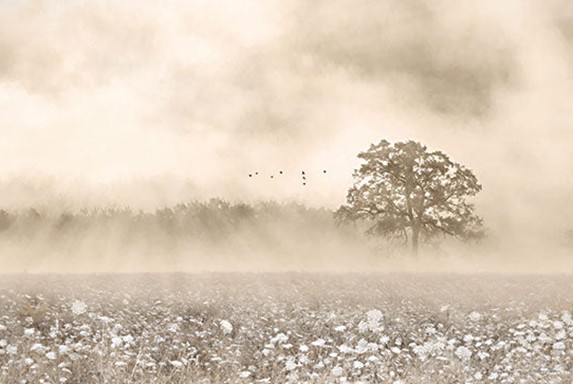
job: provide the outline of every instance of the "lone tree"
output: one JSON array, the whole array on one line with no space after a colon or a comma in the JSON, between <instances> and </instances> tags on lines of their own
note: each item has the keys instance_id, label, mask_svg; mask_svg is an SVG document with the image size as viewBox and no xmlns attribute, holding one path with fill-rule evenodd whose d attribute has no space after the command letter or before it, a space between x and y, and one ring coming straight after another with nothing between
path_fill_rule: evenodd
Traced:
<instances>
[{"instance_id":1,"label":"lone tree","mask_svg":"<svg viewBox=\"0 0 573 384\"><path fill-rule=\"evenodd\" d=\"M420 240L442 235L451 236L463 240L482 237L482 219L474 214L474 206L466 201L467 197L475 195L481 190L481 186L472 171L453 161L445 154L439 151L429 152L426 146L414 141L391 143L383 139L379 144L372 144L366 152L359 153L358 157L365 161L360 168L354 171L354 184L349 190L347 196L347 204L340 207L334 216L340 221L358 221L365 220L372 223L366 234L386 236L392 238L401 238L407 243L411 237L412 253L418 254Z\"/></svg>"}]
</instances>

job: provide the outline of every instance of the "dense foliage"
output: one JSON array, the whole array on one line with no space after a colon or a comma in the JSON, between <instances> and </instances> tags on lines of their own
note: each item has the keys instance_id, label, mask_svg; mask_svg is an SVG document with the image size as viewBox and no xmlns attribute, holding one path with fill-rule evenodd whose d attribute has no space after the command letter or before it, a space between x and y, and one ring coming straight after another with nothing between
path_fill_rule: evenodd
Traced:
<instances>
[{"instance_id":1,"label":"dense foliage","mask_svg":"<svg viewBox=\"0 0 573 384\"><path fill-rule=\"evenodd\" d=\"M336 212L339 219L346 221L366 220L373 223L367 233L391 237L400 237L407 241L410 235L414 252L417 253L420 238L429 239L438 235L449 235L464 240L481 236L482 220L474 212L474 207L466 198L476 195L482 188L472 171L453 161L441 151L428 151L427 147L414 141L391 143L383 139L379 144L373 144L366 152L362 152L357 156L365 162L354 173L354 185L348 190L347 203Z\"/></svg>"},{"instance_id":2,"label":"dense foliage","mask_svg":"<svg viewBox=\"0 0 573 384\"><path fill-rule=\"evenodd\" d=\"M3 262L0 271L12 270L71 271L83 270L84 266L101 271L117 270L130 271L134 269L147 271L166 270L217 270L221 269L330 268L337 258L344 263L350 263L349 252L356 254L367 248L358 231L337 227L333 219L333 211L325 208L313 208L297 203L258 202L253 204L235 203L220 199L206 201L197 201L151 212L136 211L126 208L113 208L86 210L74 212L49 213L34 209L16 212L0 211L0 246L3 251Z\"/></svg>"},{"instance_id":3,"label":"dense foliage","mask_svg":"<svg viewBox=\"0 0 573 384\"><path fill-rule=\"evenodd\" d=\"M104 208L85 210L78 212L64 212L57 215L46 213L33 208L25 211L11 212L0 210L0 236L15 233L25 236L32 236L47 229L53 237L85 231L99 227L116 228L121 225L128 232L143 232L152 231L171 235L218 239L246 227L263 227L272 222L279 222L287 226L292 225L325 226L332 222L332 212L324 208L311 208L299 203L258 202L254 204L235 203L215 198L208 201L196 201L186 204L181 204L171 208L162 208L153 212L135 211L128 208Z\"/></svg>"}]
</instances>

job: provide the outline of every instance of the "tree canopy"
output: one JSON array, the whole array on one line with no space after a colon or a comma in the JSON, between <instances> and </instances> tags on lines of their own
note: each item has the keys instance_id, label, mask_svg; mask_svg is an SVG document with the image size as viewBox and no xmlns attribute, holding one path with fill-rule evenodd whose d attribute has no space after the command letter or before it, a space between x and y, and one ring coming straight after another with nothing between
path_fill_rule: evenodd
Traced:
<instances>
[{"instance_id":1,"label":"tree canopy","mask_svg":"<svg viewBox=\"0 0 573 384\"><path fill-rule=\"evenodd\" d=\"M354 171L354 184L348 191L346 204L341 206L336 213L336 218L341 221L354 221L365 220L372 223L367 231L368 234L404 239L405 243L411 239L413 253L417 254L420 240L426 240L440 235L451 236L461 240L475 239L482 236L482 219L475 214L474 205L467 201L468 197L476 195L482 188L473 172L462 165L452 161L447 155L439 151L428 151L426 146L414 141L398 142L393 144L383 139L380 143L371 145L367 151L359 153L358 157L364 161L362 165Z\"/></svg>"}]
</instances>

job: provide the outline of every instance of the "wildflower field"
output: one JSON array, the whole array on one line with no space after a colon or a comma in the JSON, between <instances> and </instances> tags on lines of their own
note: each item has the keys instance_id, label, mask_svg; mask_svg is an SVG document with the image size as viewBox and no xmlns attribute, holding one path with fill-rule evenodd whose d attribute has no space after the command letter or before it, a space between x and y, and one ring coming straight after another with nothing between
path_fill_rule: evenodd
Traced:
<instances>
[{"instance_id":1,"label":"wildflower field","mask_svg":"<svg viewBox=\"0 0 573 384\"><path fill-rule=\"evenodd\" d=\"M573 279L567 276L441 275L420 274L332 275L287 273L281 274L235 274L68 275L3 275L0 280L0 383L410 383L571 383L573 331Z\"/></svg>"}]
</instances>

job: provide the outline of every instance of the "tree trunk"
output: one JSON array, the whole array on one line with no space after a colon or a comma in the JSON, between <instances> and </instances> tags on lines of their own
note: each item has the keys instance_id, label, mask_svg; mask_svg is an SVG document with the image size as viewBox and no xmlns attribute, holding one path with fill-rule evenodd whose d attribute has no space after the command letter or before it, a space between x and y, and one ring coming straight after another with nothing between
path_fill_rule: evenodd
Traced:
<instances>
[{"instance_id":1,"label":"tree trunk","mask_svg":"<svg viewBox=\"0 0 573 384\"><path fill-rule=\"evenodd\" d=\"M412 255L417 258L419 251L419 242L420 228L416 225L415 224L412 228Z\"/></svg>"}]
</instances>

